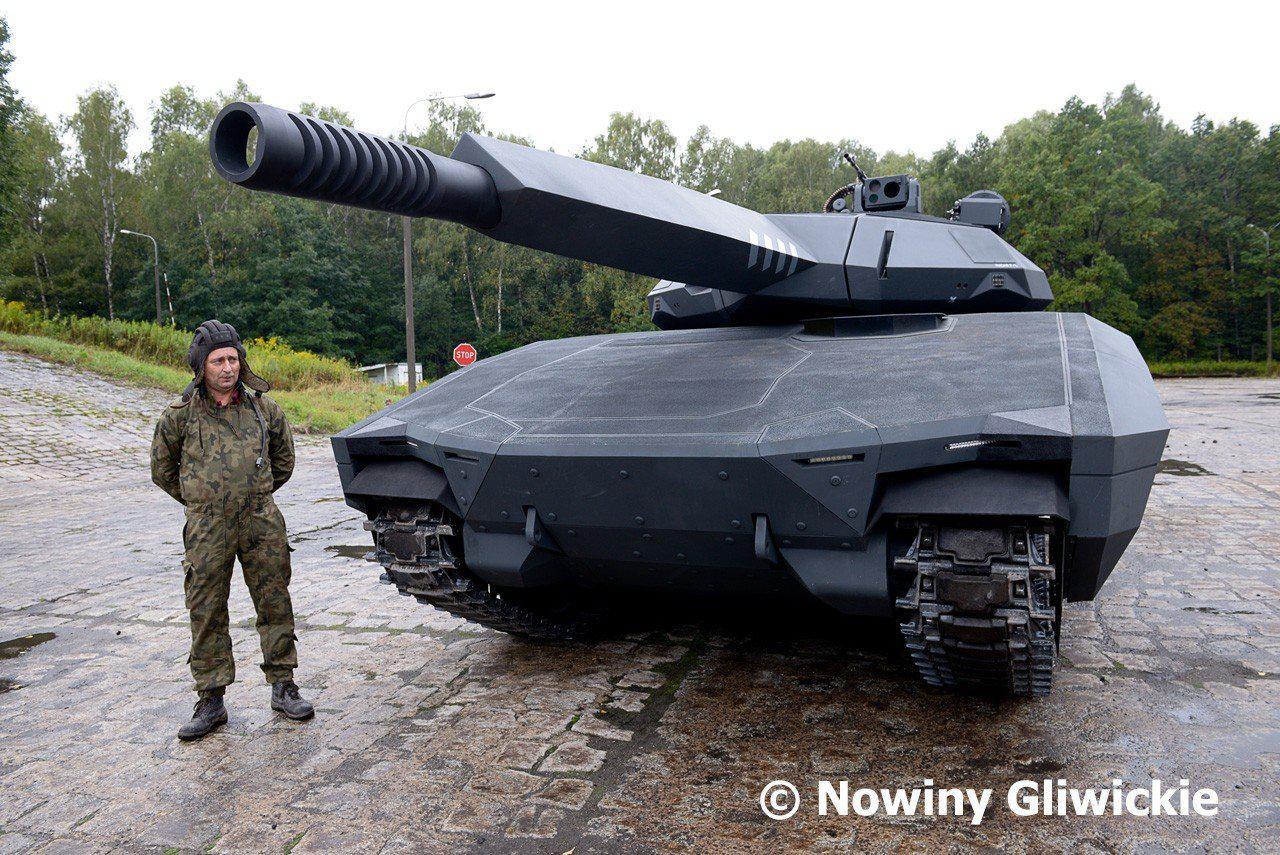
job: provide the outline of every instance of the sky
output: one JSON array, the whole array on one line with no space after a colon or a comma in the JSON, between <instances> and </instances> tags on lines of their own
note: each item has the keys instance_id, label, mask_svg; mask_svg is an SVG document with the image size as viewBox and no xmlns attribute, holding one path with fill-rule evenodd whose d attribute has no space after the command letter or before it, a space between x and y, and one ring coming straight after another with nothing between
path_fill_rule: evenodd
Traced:
<instances>
[{"instance_id":1,"label":"sky","mask_svg":"<svg viewBox=\"0 0 1280 855\"><path fill-rule=\"evenodd\" d=\"M1074 94L1094 103L1131 82L1158 100L1165 117L1185 127L1201 112L1217 122L1240 116L1265 129L1280 122L1276 53L1280 6L1261 2L1019 2L775 3L645 2L393 2L89 3L10 0L0 12L9 19L15 63L10 79L22 96L52 119L74 110L77 95L99 84L114 84L131 108L138 126L130 145L135 153L145 147L151 106L165 88L183 82L209 97L243 79L268 103L292 109L306 100L344 108L364 131L398 134L408 105L424 95L493 90L495 98L476 102L491 129L528 136L539 146L575 154L602 131L615 110L663 119L682 140L704 123L716 134L761 146L786 138L853 139L877 149L929 153L952 139L965 146L980 131L994 137L1007 125L1040 109L1055 110Z\"/></svg>"}]
</instances>

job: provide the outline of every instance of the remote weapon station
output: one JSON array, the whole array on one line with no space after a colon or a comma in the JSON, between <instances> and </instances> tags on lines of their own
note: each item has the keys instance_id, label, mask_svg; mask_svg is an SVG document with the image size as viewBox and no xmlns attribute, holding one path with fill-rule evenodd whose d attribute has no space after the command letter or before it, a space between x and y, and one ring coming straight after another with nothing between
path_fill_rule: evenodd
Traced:
<instances>
[{"instance_id":1,"label":"remote weapon station","mask_svg":"<svg viewBox=\"0 0 1280 855\"><path fill-rule=\"evenodd\" d=\"M499 240L661 279L647 299L656 331L542 341L477 362L342 432L332 440L346 502L366 514L384 579L408 595L487 626L539 639L580 638L594 628L583 592L629 588L728 595L811 595L849 618L891 617L920 676L931 685L1035 696L1050 691L1062 601L1093 599L1139 526L1168 430L1149 372L1131 338L1085 315L1043 312L1053 297L1045 274L1001 238L1011 219L1006 200L987 190L960 199L948 220L921 214L919 182L906 175L866 178L834 192L821 213L766 215L651 177L481 136L465 134L450 157L262 104L231 103L212 124L211 157L220 176L243 187L396 214L452 220Z\"/></svg>"}]
</instances>

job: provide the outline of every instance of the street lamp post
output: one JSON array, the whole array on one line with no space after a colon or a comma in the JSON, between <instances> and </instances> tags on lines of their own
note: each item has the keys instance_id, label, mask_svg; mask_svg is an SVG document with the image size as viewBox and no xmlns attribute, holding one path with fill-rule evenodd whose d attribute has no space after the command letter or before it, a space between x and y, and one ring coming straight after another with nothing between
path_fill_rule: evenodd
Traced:
<instances>
[{"instance_id":1,"label":"street lamp post","mask_svg":"<svg viewBox=\"0 0 1280 855\"><path fill-rule=\"evenodd\" d=\"M403 266L405 295L406 353L408 381L408 390L410 394L416 391L416 370L413 295L412 250L412 217L402 216L403 242ZM407 123L409 114L413 107L423 103L459 98L470 100L486 99L495 96L495 92L475 92L463 94L427 96L412 103L406 108L401 136L408 140Z\"/></svg>"},{"instance_id":2,"label":"street lamp post","mask_svg":"<svg viewBox=\"0 0 1280 855\"><path fill-rule=\"evenodd\" d=\"M1272 296L1269 287L1264 293L1266 322L1266 360L1268 374L1271 370L1273 359ZM1280 221L1276 221L1267 230L1250 223L1246 225L1259 231L1264 237L1265 254L1264 271L1264 283L1270 268L1270 232L1280 225Z\"/></svg>"},{"instance_id":3,"label":"street lamp post","mask_svg":"<svg viewBox=\"0 0 1280 855\"><path fill-rule=\"evenodd\" d=\"M121 228L117 231L121 234L137 236L147 238L153 243L154 259L155 302L156 322L158 326L163 324L162 316L163 310L160 283L160 270L158 250L158 244L155 238L147 234Z\"/></svg>"}]
</instances>

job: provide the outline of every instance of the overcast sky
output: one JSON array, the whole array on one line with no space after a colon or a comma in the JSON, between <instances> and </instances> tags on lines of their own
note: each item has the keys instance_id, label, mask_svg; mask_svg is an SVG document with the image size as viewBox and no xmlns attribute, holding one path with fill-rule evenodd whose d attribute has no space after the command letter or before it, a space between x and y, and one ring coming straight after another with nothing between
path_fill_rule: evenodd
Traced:
<instances>
[{"instance_id":1,"label":"overcast sky","mask_svg":"<svg viewBox=\"0 0 1280 855\"><path fill-rule=\"evenodd\" d=\"M666 120L682 139L704 122L717 134L763 146L782 138L856 139L875 148L930 152L952 138L965 145L980 131L996 136L1006 124L1040 109L1056 109L1073 94L1094 102L1132 81L1158 100L1166 117L1186 127L1199 112L1220 121L1239 116L1266 128L1280 122L1277 5L1263 2L988 2L808 3L601 2L325 3L43 2L6 3L16 61L10 78L22 95L53 119L74 109L76 95L99 83L114 83L129 104L139 127L131 147L144 147L151 104L166 87L182 81L209 96L243 78L269 103L290 107L309 100L345 108L365 130L386 134L399 131L406 105L430 91L496 90L498 97L478 103L491 128L526 135L542 146L575 153L604 128L610 111L629 111Z\"/></svg>"}]
</instances>

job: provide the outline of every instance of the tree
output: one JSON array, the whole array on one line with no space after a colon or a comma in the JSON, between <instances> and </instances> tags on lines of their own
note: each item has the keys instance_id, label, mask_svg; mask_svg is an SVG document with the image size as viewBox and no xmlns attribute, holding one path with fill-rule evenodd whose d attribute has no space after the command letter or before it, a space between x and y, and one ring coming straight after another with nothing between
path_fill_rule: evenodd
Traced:
<instances>
[{"instance_id":1,"label":"tree","mask_svg":"<svg viewBox=\"0 0 1280 855\"><path fill-rule=\"evenodd\" d=\"M1250 223L1245 226L1256 230L1263 243L1263 251L1244 253L1244 259L1255 272L1256 282L1252 294L1263 298L1264 312L1265 344L1266 362L1269 370L1274 360L1273 333L1273 297L1280 292L1280 277L1277 273L1272 257L1271 239L1273 230L1280 225L1279 220L1268 229ZM1275 236L1280 239L1280 231L1276 231Z\"/></svg>"},{"instance_id":2,"label":"tree","mask_svg":"<svg viewBox=\"0 0 1280 855\"><path fill-rule=\"evenodd\" d=\"M1139 170L1153 152L1161 122L1154 104L1130 86L1117 98L1109 98L1100 106L1086 104L1073 97L1058 114L1040 113L1005 130L999 184L1016 212L1009 236L1021 251L1044 266L1055 288L1055 309L1085 311L1126 331L1137 332L1141 321L1129 268L1147 260L1171 225L1159 216L1164 202L1164 189Z\"/></svg>"},{"instance_id":3,"label":"tree","mask_svg":"<svg viewBox=\"0 0 1280 855\"><path fill-rule=\"evenodd\" d=\"M115 318L115 309L112 270L121 201L130 175L126 167L128 134L133 128L133 116L113 85L93 90L79 97L77 111L64 121L65 128L75 139L76 145L71 174L71 187L83 204L98 209L97 222L102 254L102 273L108 318Z\"/></svg>"},{"instance_id":4,"label":"tree","mask_svg":"<svg viewBox=\"0 0 1280 855\"><path fill-rule=\"evenodd\" d=\"M22 103L7 78L14 59L7 47L10 36L7 20L0 15L0 236L15 223L12 205L19 184L17 142L20 132L18 126L22 111Z\"/></svg>"},{"instance_id":5,"label":"tree","mask_svg":"<svg viewBox=\"0 0 1280 855\"><path fill-rule=\"evenodd\" d=\"M40 113L28 107L21 112L11 154L15 182L7 207L12 219L9 244L5 247L6 267L15 278L14 286L21 291L33 290L42 309L49 311L53 275L49 258L49 243L50 211L64 175L65 163L61 144L53 127Z\"/></svg>"},{"instance_id":6,"label":"tree","mask_svg":"<svg viewBox=\"0 0 1280 855\"><path fill-rule=\"evenodd\" d=\"M995 189L1000 183L1000 164L998 147L984 134L979 133L972 144L962 152L952 140L921 165L922 192L926 211L935 215L945 215L956 201L973 192L984 189Z\"/></svg>"},{"instance_id":7,"label":"tree","mask_svg":"<svg viewBox=\"0 0 1280 855\"><path fill-rule=\"evenodd\" d=\"M674 180L677 175L677 145L675 136L662 120L642 119L631 113L612 113L605 133L596 137L593 144L582 152L581 156L585 159L667 180Z\"/></svg>"},{"instance_id":8,"label":"tree","mask_svg":"<svg viewBox=\"0 0 1280 855\"><path fill-rule=\"evenodd\" d=\"M205 135L215 113L214 102L198 97L190 87L174 86L164 92L155 104L151 126L151 148L140 157L138 170L141 207L149 233L157 237L164 247L166 268L180 278L179 308L199 299L198 292L218 288L220 268L215 216L225 208L230 189L216 177L212 168Z\"/></svg>"},{"instance_id":9,"label":"tree","mask_svg":"<svg viewBox=\"0 0 1280 855\"><path fill-rule=\"evenodd\" d=\"M1049 274L1058 309L1086 311L1132 334L1148 357L1249 356L1267 341L1280 282L1280 257L1252 227L1280 221L1280 127L1264 133L1247 122L1198 120L1186 129L1165 121L1155 101L1132 86L1095 104L1076 98L967 143L953 141L925 157L908 152L876 152L851 140L788 139L760 148L719 137L703 126L682 142L659 120L619 112L580 154L585 158L667 179L765 213L817 211L832 190L854 179L840 152L851 149L868 174L912 173L921 179L925 212L943 216L955 200L977 189L994 189L1011 201L1014 223L1005 237ZM21 103L3 81L10 61L0 27L0 159L9 171L1 173L0 296L63 312L149 317L150 247L143 241L113 247L118 225L156 235L179 322L186 327L215 315L236 323L246 335L279 336L292 344L366 363L402 358L401 226L396 216L245 191L215 177L207 153L207 127L218 105L230 100L260 100L244 80L209 99L186 85L163 90L154 105L149 144L134 162L123 145L132 123L114 88L88 92L62 126L74 144L64 155L56 129L29 108L6 114L3 106ZM644 297L654 283L643 277L498 242L456 224L419 219L414 227L416 328L428 373L450 370L452 345L469 339L485 356L543 338L651 329ZM466 131L486 132L481 116L468 104L443 101L431 104L423 127L410 141L444 155ZM303 104L301 111L344 124L356 124L338 105Z\"/></svg>"}]
</instances>

